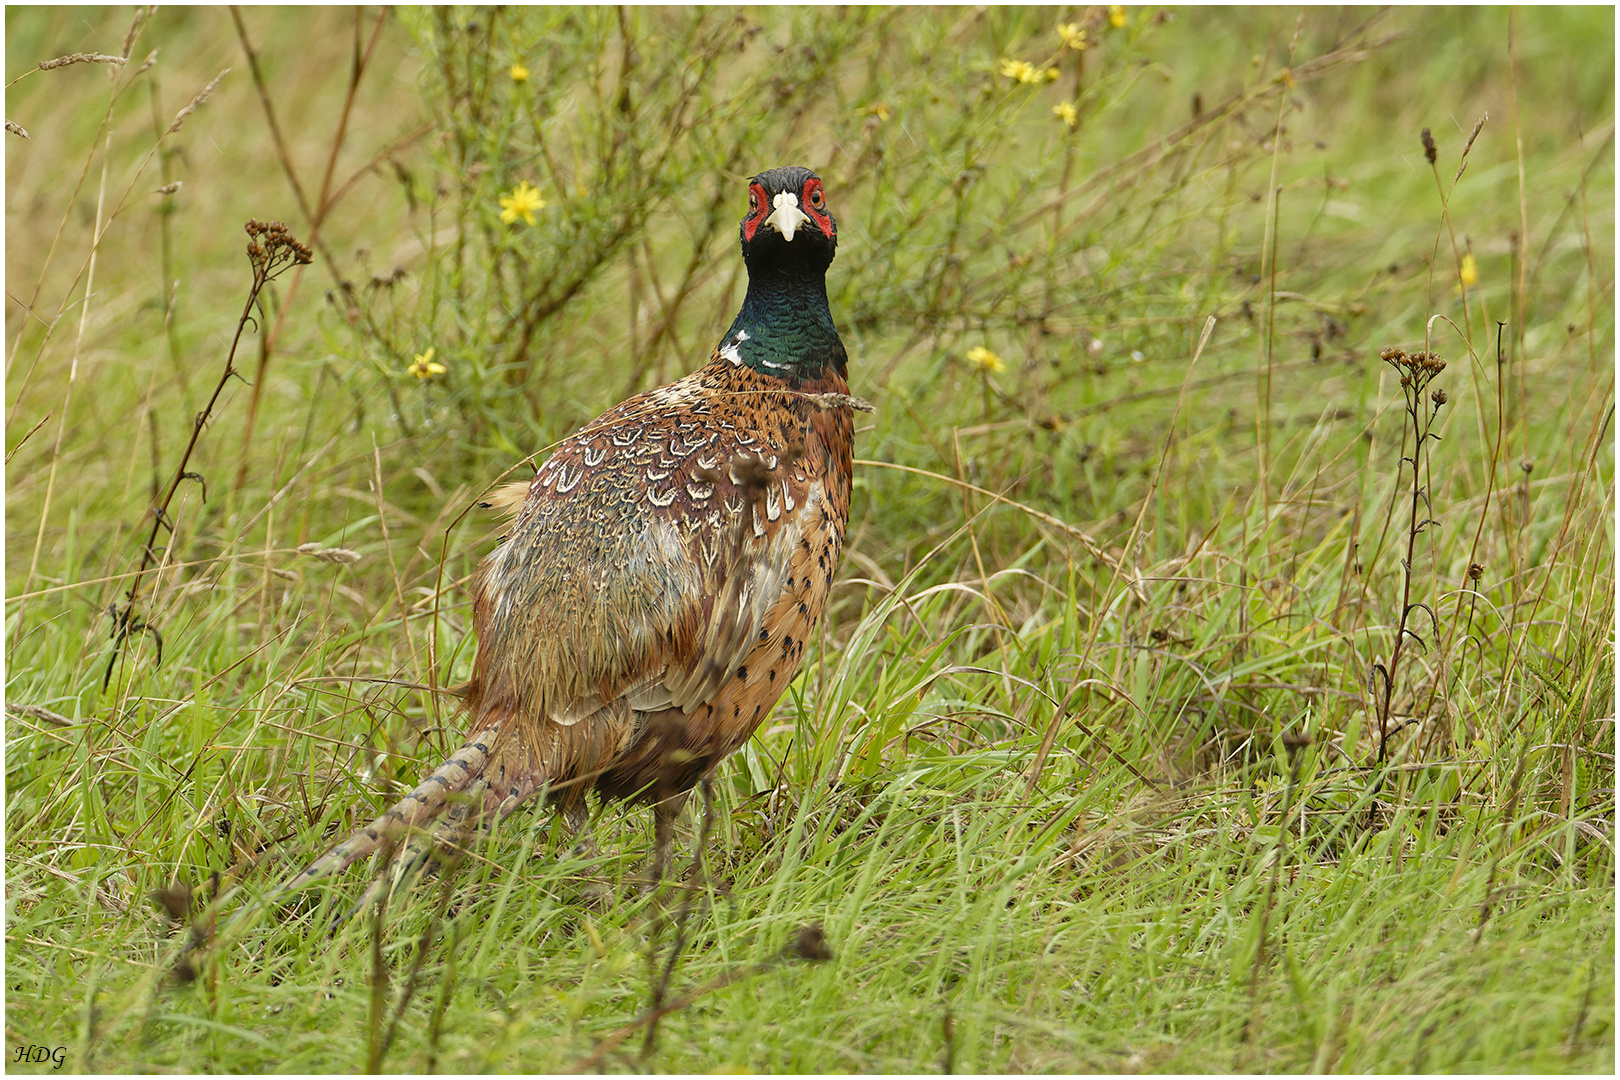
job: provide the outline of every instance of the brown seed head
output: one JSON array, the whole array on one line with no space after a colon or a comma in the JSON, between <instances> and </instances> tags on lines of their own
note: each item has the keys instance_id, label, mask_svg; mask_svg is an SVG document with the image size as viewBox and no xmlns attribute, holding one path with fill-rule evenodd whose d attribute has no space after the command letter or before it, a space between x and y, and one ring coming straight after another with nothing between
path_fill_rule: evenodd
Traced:
<instances>
[{"instance_id":1,"label":"brown seed head","mask_svg":"<svg viewBox=\"0 0 1620 1080\"><path fill-rule=\"evenodd\" d=\"M1421 139L1426 160L1431 165L1435 164L1437 159L1437 147L1430 128L1424 127L1421 132Z\"/></svg>"},{"instance_id":2,"label":"brown seed head","mask_svg":"<svg viewBox=\"0 0 1620 1080\"><path fill-rule=\"evenodd\" d=\"M176 878L169 886L155 890L150 894L150 898L162 908L169 919L175 923L182 923L190 919L191 899L191 889Z\"/></svg>"},{"instance_id":3,"label":"brown seed head","mask_svg":"<svg viewBox=\"0 0 1620 1080\"><path fill-rule=\"evenodd\" d=\"M312 253L309 247L298 240L283 222L263 222L251 218L244 227L250 238L247 253L256 270L268 278L274 276L288 265L306 265L312 261Z\"/></svg>"},{"instance_id":4,"label":"brown seed head","mask_svg":"<svg viewBox=\"0 0 1620 1080\"><path fill-rule=\"evenodd\" d=\"M1476 563L1471 563L1468 569L1467 575L1469 580L1473 582L1477 582L1482 578L1485 568L1482 564Z\"/></svg>"},{"instance_id":5,"label":"brown seed head","mask_svg":"<svg viewBox=\"0 0 1620 1080\"><path fill-rule=\"evenodd\" d=\"M1431 399L1434 405L1437 409L1446 404L1448 399L1444 388L1436 388L1431 393Z\"/></svg>"},{"instance_id":6,"label":"brown seed head","mask_svg":"<svg viewBox=\"0 0 1620 1080\"><path fill-rule=\"evenodd\" d=\"M810 924L800 928L793 943L788 949L797 958L809 960L829 960L833 958L833 953L826 939L822 927L818 924Z\"/></svg>"},{"instance_id":7,"label":"brown seed head","mask_svg":"<svg viewBox=\"0 0 1620 1080\"><path fill-rule=\"evenodd\" d=\"M230 69L226 68L210 82L192 99L190 103L178 112L170 127L165 134L171 134L179 130L183 125L188 116L206 102Z\"/></svg>"},{"instance_id":8,"label":"brown seed head","mask_svg":"<svg viewBox=\"0 0 1620 1080\"><path fill-rule=\"evenodd\" d=\"M1421 350L1411 353L1399 348L1391 347L1383 350L1379 355L1382 360L1397 368L1403 375L1401 383L1403 389L1414 388L1419 391L1446 367L1446 362L1436 354Z\"/></svg>"},{"instance_id":9,"label":"brown seed head","mask_svg":"<svg viewBox=\"0 0 1620 1080\"><path fill-rule=\"evenodd\" d=\"M119 65L126 63L128 57L106 54L84 53L75 53L46 61L42 61L37 64L38 70L50 70L69 65L81 63L101 63Z\"/></svg>"}]
</instances>

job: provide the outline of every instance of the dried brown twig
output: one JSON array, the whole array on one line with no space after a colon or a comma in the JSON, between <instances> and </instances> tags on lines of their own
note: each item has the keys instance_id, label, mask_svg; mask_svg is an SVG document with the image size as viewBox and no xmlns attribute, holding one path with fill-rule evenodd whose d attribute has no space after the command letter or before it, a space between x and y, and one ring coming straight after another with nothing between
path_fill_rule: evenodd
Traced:
<instances>
[{"instance_id":1,"label":"dried brown twig","mask_svg":"<svg viewBox=\"0 0 1620 1080\"><path fill-rule=\"evenodd\" d=\"M161 499L152 508L152 523L139 566L128 589L122 609L115 603L108 607L113 620L113 647L103 682L104 691L109 684L124 642L133 634L149 634L157 645L157 659L161 664L162 638L156 627L136 614L144 576L157 560L156 546L160 529L169 528L172 537L174 525L168 511L183 480L196 480L206 501L206 484L201 474L188 470L190 459L219 398L230 378L240 375L234 366L237 348L250 321L257 327L253 314L264 287L289 267L311 263L311 250L293 236L283 223L265 223L254 219L244 226L250 238L246 251L252 267L253 280L220 378L205 407L194 417L191 435L171 480Z\"/></svg>"},{"instance_id":2,"label":"dried brown twig","mask_svg":"<svg viewBox=\"0 0 1620 1080\"><path fill-rule=\"evenodd\" d=\"M1377 697L1379 739L1378 764L1381 770L1386 761L1394 682L1408 637L1424 645L1424 639L1411 629L1410 614L1419 608L1429 614L1432 632L1439 632L1438 616L1428 603L1412 601L1413 564L1418 536L1427 526L1437 524L1422 475L1428 440L1439 440L1432 427L1448 396L1443 389L1435 388L1425 401L1424 391L1446 366L1446 362L1430 351L1409 352L1393 347L1382 352L1380 358L1400 372L1406 420L1414 439L1410 456L1402 455L1400 466L1410 465L1412 473L1406 553L1402 561L1403 581L1397 630L1388 665L1375 660L1370 673L1382 676L1381 694ZM1375 797L1382 784L1382 772L1374 788Z\"/></svg>"}]
</instances>

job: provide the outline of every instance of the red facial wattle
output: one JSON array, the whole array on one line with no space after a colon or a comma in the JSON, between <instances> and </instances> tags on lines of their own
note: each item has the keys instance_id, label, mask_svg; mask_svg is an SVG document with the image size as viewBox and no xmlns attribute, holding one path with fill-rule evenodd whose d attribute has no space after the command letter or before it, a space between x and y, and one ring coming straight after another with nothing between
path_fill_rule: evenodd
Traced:
<instances>
[{"instance_id":1,"label":"red facial wattle","mask_svg":"<svg viewBox=\"0 0 1620 1080\"><path fill-rule=\"evenodd\" d=\"M833 238L833 226L830 218L825 209L825 201L823 193L822 182L816 178L810 178L805 184L799 199L801 211L813 220L824 236Z\"/></svg>"},{"instance_id":2,"label":"red facial wattle","mask_svg":"<svg viewBox=\"0 0 1620 1080\"><path fill-rule=\"evenodd\" d=\"M750 209L748 217L744 220L743 231L745 240L752 241L759 226L771 212L771 202L762 185L756 182L750 184Z\"/></svg>"}]
</instances>

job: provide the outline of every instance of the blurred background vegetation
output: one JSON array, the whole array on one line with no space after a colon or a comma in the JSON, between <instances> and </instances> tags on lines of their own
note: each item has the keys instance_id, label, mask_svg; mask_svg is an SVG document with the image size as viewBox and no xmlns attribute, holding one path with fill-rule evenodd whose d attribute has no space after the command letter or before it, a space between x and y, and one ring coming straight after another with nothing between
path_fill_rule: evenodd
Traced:
<instances>
[{"instance_id":1,"label":"blurred background vegetation","mask_svg":"<svg viewBox=\"0 0 1620 1080\"><path fill-rule=\"evenodd\" d=\"M6 139L7 1032L13 1043L71 1044L78 1069L563 1069L642 1013L667 936L648 932L631 885L649 831L639 814L604 813L602 860L582 865L529 814L441 904L423 888L375 943L358 930L332 950L303 923L192 957L205 976L183 987L170 972L188 942L145 898L156 889L258 887L375 810L439 761L460 720L429 688L463 680L472 655L464 583L499 527L478 496L608 405L705 363L743 295L737 232L748 175L789 162L822 174L841 236L828 287L857 392L878 406L860 425L849 547L816 653L762 734L726 765L681 986L702 988L776 952L798 924L824 923L837 960L724 989L672 1017L647 1067L683 1070L1611 1069L1613 1064L1613 9L528 9L136 9L8 8ZM1421 457L1425 528L1409 546L1413 442L1386 346L1438 351L1447 399ZM283 220L315 253L266 289L213 405L251 278L243 222ZM577 903L579 881L604 880L623 902L594 920ZM177 471L180 482L144 574L141 547Z\"/></svg>"}]
</instances>

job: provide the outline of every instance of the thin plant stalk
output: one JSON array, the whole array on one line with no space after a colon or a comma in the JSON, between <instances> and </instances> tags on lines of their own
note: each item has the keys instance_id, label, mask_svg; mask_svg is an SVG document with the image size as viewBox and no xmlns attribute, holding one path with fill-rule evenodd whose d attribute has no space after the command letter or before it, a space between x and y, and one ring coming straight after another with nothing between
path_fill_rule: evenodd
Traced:
<instances>
[{"instance_id":1,"label":"thin plant stalk","mask_svg":"<svg viewBox=\"0 0 1620 1080\"><path fill-rule=\"evenodd\" d=\"M190 459L229 379L239 375L233 364L242 337L249 323L257 324L252 315L264 287L290 266L309 264L311 251L287 232L286 225L249 220L245 228L250 238L247 251L253 270L253 278L222 373L206 405L193 419L191 435L162 498L151 509L152 521L139 566L131 582L121 611L115 604L112 610L114 643L101 688L107 689L125 641L133 634L144 633L153 636L161 664L162 637L150 622L137 617L136 610L146 573L158 559L156 549L160 530L167 528L173 533L174 525L169 512L180 485L188 479L198 482L206 500L206 483L200 474L189 470Z\"/></svg>"},{"instance_id":2,"label":"thin plant stalk","mask_svg":"<svg viewBox=\"0 0 1620 1080\"><path fill-rule=\"evenodd\" d=\"M1394 686L1407 639L1423 641L1410 627L1410 617L1413 610L1422 609L1430 615L1431 630L1438 630L1438 620L1428 603L1412 601L1412 586L1417 538L1427 526L1434 524L1428 491L1422 481L1422 463L1427 460L1427 442L1440 439L1433 431L1434 420L1447 399L1443 389L1434 390L1425 405L1424 391L1435 376L1445 369L1445 361L1427 351L1410 354L1400 349L1386 349L1380 357L1400 372L1406 419L1414 438L1412 454L1401 458L1401 466L1410 465L1412 473L1406 551L1402 564L1403 571L1401 601L1396 637L1388 665L1374 663L1374 671L1382 676L1382 691L1378 701L1379 748L1377 763L1380 770L1386 764ZM1382 785L1382 771L1374 792Z\"/></svg>"}]
</instances>

